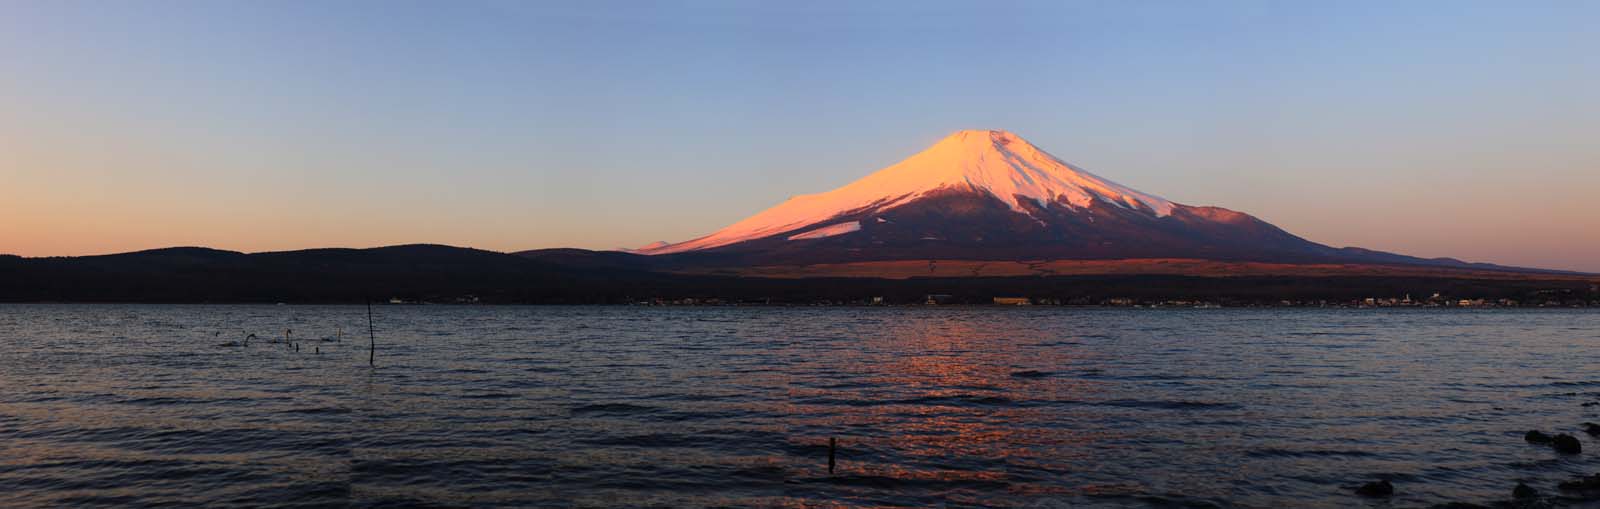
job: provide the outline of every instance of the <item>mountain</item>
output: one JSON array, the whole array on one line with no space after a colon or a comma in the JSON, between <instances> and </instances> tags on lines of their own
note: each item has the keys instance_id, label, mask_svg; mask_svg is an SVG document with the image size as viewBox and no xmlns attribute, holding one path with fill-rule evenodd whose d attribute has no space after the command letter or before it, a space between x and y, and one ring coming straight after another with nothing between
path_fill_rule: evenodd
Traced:
<instances>
[{"instance_id":1,"label":"mountain","mask_svg":"<svg viewBox=\"0 0 1600 509\"><path fill-rule=\"evenodd\" d=\"M449 246L420 244L361 249L329 248L279 252L247 253L195 247L179 247L100 256L34 258L0 257L0 301L140 302L361 302L368 298L385 301L392 297L439 302L479 299L486 302L595 302L624 301L631 288L646 288L675 277L616 267L594 269L549 263L510 254Z\"/></svg>"},{"instance_id":2,"label":"mountain","mask_svg":"<svg viewBox=\"0 0 1600 509\"><path fill-rule=\"evenodd\" d=\"M964 130L950 135L922 152L840 188L820 194L798 196L706 236L671 244L656 243L630 252L666 258L657 264L672 266L772 266L927 260L968 260L981 261L1163 259L1302 264L1399 264L1496 270L1523 270L1444 259L1424 259L1356 248L1335 248L1306 240L1248 214L1218 207L1184 205L1124 186L1061 160L1011 132L995 130Z\"/></svg>"},{"instance_id":3,"label":"mountain","mask_svg":"<svg viewBox=\"0 0 1600 509\"><path fill-rule=\"evenodd\" d=\"M712 249L768 238L797 236L794 240L815 239L855 232L864 228L854 216L872 219L883 225L891 220L880 216L900 207L941 196L966 195L990 199L1014 213L1025 216L1055 203L1080 209L1101 201L1158 217L1171 215L1174 205L1164 199L1135 191L1066 164L1010 132L969 130L954 133L923 152L838 189L826 193L793 197L785 202L707 236L675 244L655 244L636 251L645 254L663 254ZM814 231L827 222L832 230Z\"/></svg>"}]
</instances>

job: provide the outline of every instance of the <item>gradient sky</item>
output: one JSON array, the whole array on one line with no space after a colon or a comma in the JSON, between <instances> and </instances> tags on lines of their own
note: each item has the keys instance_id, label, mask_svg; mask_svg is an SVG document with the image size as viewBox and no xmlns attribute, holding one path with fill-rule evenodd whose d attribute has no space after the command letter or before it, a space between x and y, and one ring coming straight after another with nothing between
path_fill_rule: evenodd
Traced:
<instances>
[{"instance_id":1,"label":"gradient sky","mask_svg":"<svg viewBox=\"0 0 1600 509\"><path fill-rule=\"evenodd\" d=\"M250 251L428 242L506 250L564 246L610 248L701 236L797 194L827 191L902 159L960 128L1003 128L1104 177L1178 202L1243 210L1317 242L1488 262L1600 271L1600 2L692 2L10 1L0 6L0 252L31 256L97 254L181 244Z\"/></svg>"}]
</instances>

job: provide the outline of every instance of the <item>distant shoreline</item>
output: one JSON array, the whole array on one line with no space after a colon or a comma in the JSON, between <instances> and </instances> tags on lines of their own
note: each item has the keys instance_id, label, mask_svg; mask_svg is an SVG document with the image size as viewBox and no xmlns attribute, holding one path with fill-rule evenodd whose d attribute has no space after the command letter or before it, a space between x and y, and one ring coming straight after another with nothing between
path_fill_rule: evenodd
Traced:
<instances>
[{"instance_id":1,"label":"distant shoreline","mask_svg":"<svg viewBox=\"0 0 1600 509\"><path fill-rule=\"evenodd\" d=\"M453 308L488 307L643 307L666 308L865 308L888 309L937 309L941 308L974 309L1014 308L1031 309L1139 310L1299 309L1352 310L1356 311L1385 310L1441 311L1448 312L1499 310L1556 310L1600 308L1600 301L1558 305L1367 305L1344 303L1332 303L1325 305L1289 305L1255 304L1230 305L1214 304L1143 304L1121 305L1099 304L1024 304L966 303L923 304L911 303L885 304L847 303L814 304L802 303L667 303L657 304L635 303L472 303L430 302L395 304L384 302L372 302L379 308L444 307ZM0 301L0 305L35 306L69 305L104 306L134 305L233 306L364 306L365 302L267 302L245 301L229 302L207 301Z\"/></svg>"},{"instance_id":2,"label":"distant shoreline","mask_svg":"<svg viewBox=\"0 0 1600 509\"><path fill-rule=\"evenodd\" d=\"M1600 306L1600 275L1523 273L1482 269L1393 266L1347 266L1169 259L1012 262L916 261L797 266L789 278L761 266L686 274L685 267L656 267L608 256L563 254L563 261L445 246L417 245L367 249L337 249L251 254L196 248L180 248L80 258L0 258L0 302L65 303L286 303L295 304L388 302L446 304L909 305L935 304L1214 307L1551 307ZM877 269L890 270L889 277L870 277Z\"/></svg>"}]
</instances>

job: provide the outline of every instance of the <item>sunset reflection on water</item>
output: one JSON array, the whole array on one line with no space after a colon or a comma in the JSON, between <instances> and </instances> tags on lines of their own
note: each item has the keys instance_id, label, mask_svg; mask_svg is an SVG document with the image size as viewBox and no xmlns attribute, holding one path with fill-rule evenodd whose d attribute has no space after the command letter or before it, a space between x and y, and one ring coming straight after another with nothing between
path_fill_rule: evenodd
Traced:
<instances>
[{"instance_id":1,"label":"sunset reflection on water","mask_svg":"<svg viewBox=\"0 0 1600 509\"><path fill-rule=\"evenodd\" d=\"M870 487L919 486L946 491L955 502L982 503L982 493L996 489L1032 494L1064 492L1066 488L1034 486L1032 477L1063 472L1089 452L1080 445L1105 438L1065 428L1027 425L1060 419L1059 402L1096 401L1097 384L1093 381L1051 375L1071 368L1089 354L1076 348L1070 331L1057 331L1044 349L1040 343L1018 340L1037 337L1038 332L1003 320L975 320L967 316L932 316L880 324L885 327L862 336L848 348L816 349L802 344L791 356L806 359L804 367L829 383L791 385L787 420L813 433L832 433L840 438L844 484ZM799 440L810 445L827 439L815 435Z\"/></svg>"}]
</instances>

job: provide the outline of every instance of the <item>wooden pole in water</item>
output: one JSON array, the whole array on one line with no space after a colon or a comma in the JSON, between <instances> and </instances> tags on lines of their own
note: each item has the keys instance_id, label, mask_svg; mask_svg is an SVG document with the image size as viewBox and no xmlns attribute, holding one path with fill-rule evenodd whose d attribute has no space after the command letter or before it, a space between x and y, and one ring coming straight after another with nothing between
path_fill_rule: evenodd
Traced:
<instances>
[{"instance_id":1,"label":"wooden pole in water","mask_svg":"<svg viewBox=\"0 0 1600 509\"><path fill-rule=\"evenodd\" d=\"M837 442L835 437L829 437L828 462L828 471L830 474L834 473L836 463L835 459Z\"/></svg>"},{"instance_id":2,"label":"wooden pole in water","mask_svg":"<svg viewBox=\"0 0 1600 509\"><path fill-rule=\"evenodd\" d=\"M369 367L375 367L375 333L373 323L371 302L369 298L367 301L367 307L369 322Z\"/></svg>"}]
</instances>

